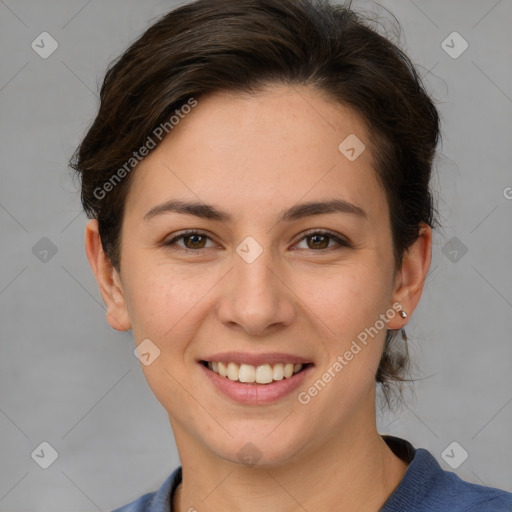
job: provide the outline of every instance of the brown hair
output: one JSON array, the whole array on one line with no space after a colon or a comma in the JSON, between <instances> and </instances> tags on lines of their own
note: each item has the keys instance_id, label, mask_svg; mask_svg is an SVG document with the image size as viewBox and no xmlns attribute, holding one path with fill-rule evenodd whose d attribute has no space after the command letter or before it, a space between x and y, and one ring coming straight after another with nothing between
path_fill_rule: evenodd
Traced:
<instances>
[{"instance_id":1,"label":"brown hair","mask_svg":"<svg viewBox=\"0 0 512 512\"><path fill-rule=\"evenodd\" d=\"M125 199L136 162L133 156L169 118L191 100L209 92L225 90L252 92L274 83L309 85L336 101L355 110L367 125L378 178L385 192L389 206L396 268L400 268L404 253L418 237L421 222L433 227L437 224L429 185L433 161L440 134L438 113L411 61L395 44L372 28L368 19L351 9L351 5L331 5L328 0L196 0L171 11L147 29L108 69L100 93L101 104L96 118L70 162L81 178L81 200L88 217L97 219L103 248L116 268L121 268L120 237ZM390 381L402 381L409 355L392 349L397 332L388 330L384 352L376 376L386 395Z\"/></svg>"}]
</instances>

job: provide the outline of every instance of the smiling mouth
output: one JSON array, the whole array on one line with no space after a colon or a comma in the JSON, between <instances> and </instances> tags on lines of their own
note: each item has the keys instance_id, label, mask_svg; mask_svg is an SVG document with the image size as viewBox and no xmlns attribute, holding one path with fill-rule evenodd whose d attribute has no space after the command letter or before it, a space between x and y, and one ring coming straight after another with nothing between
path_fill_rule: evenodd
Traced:
<instances>
[{"instance_id":1,"label":"smiling mouth","mask_svg":"<svg viewBox=\"0 0 512 512\"><path fill-rule=\"evenodd\" d=\"M200 361L203 365L218 375L234 382L249 384L269 384L290 378L313 364L309 363L303 364L297 363L298 364L288 363L266 364L255 366L247 364L238 364L233 362L205 361Z\"/></svg>"}]
</instances>

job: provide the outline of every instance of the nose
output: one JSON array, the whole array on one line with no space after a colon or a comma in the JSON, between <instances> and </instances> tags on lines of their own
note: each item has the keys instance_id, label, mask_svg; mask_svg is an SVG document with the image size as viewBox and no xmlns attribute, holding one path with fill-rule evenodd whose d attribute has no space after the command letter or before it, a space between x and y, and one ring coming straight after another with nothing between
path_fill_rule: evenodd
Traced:
<instances>
[{"instance_id":1,"label":"nose","mask_svg":"<svg viewBox=\"0 0 512 512\"><path fill-rule=\"evenodd\" d=\"M264 249L262 253L252 262L235 253L233 259L233 268L225 278L217 308L218 319L225 325L232 329L237 329L251 336L264 336L290 325L294 320L297 313L296 298L287 281L286 269L277 261L277 257L270 250Z\"/></svg>"}]
</instances>

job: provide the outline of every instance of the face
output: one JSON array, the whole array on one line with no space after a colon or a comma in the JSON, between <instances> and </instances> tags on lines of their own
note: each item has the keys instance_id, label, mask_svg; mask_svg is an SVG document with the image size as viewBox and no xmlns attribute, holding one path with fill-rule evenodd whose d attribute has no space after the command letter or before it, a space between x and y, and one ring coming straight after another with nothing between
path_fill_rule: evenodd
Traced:
<instances>
[{"instance_id":1,"label":"face","mask_svg":"<svg viewBox=\"0 0 512 512\"><path fill-rule=\"evenodd\" d=\"M278 464L319 450L335 436L365 431L374 421L375 375L381 356L387 328L399 328L398 301L406 311L414 307L403 287L403 275L394 273L393 249L387 201L375 173L368 134L360 118L347 107L328 101L311 88L275 86L253 96L220 92L199 98L198 104L136 169L127 199L121 237L121 264L119 276L114 270L119 295L109 310L117 328L131 328L148 364L141 364L148 384L169 415L178 447L236 462L247 455L263 464ZM366 146L358 157L360 146L338 146L353 134Z\"/></svg>"}]
</instances>

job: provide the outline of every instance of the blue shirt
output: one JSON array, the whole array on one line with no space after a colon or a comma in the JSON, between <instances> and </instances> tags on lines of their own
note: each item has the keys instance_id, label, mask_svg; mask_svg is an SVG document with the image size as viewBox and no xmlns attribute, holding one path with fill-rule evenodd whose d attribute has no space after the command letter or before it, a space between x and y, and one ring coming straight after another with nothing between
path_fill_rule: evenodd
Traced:
<instances>
[{"instance_id":1,"label":"blue shirt","mask_svg":"<svg viewBox=\"0 0 512 512\"><path fill-rule=\"evenodd\" d=\"M443 469L429 451L421 448L415 449L408 441L388 435L381 436L397 456L409 463L405 475L379 512L512 512L512 493L490 487L470 483L463 480L454 473ZM182 470L181 465L168 477L158 491L146 494L129 504L115 510L112 512L173 512L171 505L175 491L182 478Z\"/></svg>"}]
</instances>

